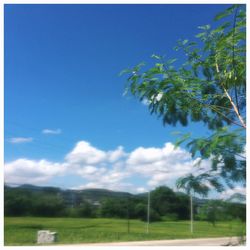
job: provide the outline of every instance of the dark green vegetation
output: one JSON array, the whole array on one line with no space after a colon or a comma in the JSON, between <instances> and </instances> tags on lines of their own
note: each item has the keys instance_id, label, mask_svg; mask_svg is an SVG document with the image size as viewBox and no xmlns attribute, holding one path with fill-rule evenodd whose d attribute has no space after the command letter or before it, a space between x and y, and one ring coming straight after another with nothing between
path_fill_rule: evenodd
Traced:
<instances>
[{"instance_id":1,"label":"dark green vegetation","mask_svg":"<svg viewBox=\"0 0 250 250\"><path fill-rule=\"evenodd\" d=\"M177 146L184 142L194 158L199 157L212 160L210 169L202 170L198 176L188 175L185 180L188 184L189 180L200 185L192 185L193 191L207 194L211 186L222 192L225 183L231 188L235 183L246 184L246 159L245 154L246 134L246 5L234 5L214 17L213 28L209 25L199 26L200 33L195 36L194 41L184 40L179 40L175 49L177 57L186 59L179 60L156 55L151 56L157 62L144 68L144 62L131 69L123 71L128 74L126 93L130 93L141 101L147 101L150 113L155 114L162 119L164 125L175 126L178 122L185 127L191 122L200 122L209 129L209 134L197 138L195 134L188 133L181 135L176 142Z\"/></svg>"},{"instance_id":2,"label":"dark green vegetation","mask_svg":"<svg viewBox=\"0 0 250 250\"><path fill-rule=\"evenodd\" d=\"M192 238L207 237L236 236L240 236L245 234L245 224L239 221L220 222L214 227L210 223L202 221L195 222L194 227L194 234L191 235L189 228L189 222L185 221L163 221L150 224L149 233L145 233L145 222L137 220L130 220L130 233L127 232L127 220L119 219L110 219L100 218L96 219L76 218L58 218L24 217L5 217L4 239L5 245L32 245L36 244L36 235L38 230L47 230L56 231L58 234L58 240L57 244L67 244L93 242L108 242L148 240Z\"/></svg>"},{"instance_id":3,"label":"dark green vegetation","mask_svg":"<svg viewBox=\"0 0 250 250\"><path fill-rule=\"evenodd\" d=\"M245 234L246 208L245 204L236 203L214 200L194 199L194 213L195 217L194 234L190 234L189 223L189 198L186 194L173 192L170 188L164 186L157 188L151 192L151 209L150 217L151 221L149 235L145 233L146 225L145 221L147 216L147 193L135 195L128 193L120 192L116 192L100 189L78 190L62 190L58 188L24 185L19 187L13 188L5 186L4 195L5 200L4 205L5 221L4 225L5 245L35 245L37 230L49 230L58 232L59 238L58 243L69 243L122 241L143 240L184 238L199 237L236 236Z\"/></svg>"},{"instance_id":4,"label":"dark green vegetation","mask_svg":"<svg viewBox=\"0 0 250 250\"><path fill-rule=\"evenodd\" d=\"M51 217L68 217L91 218L115 218L138 219L145 221L147 217L147 193L135 195L123 192L117 192L100 189L74 190L62 190L58 188L50 187L41 187L26 185L18 187L11 187L5 186L4 195L4 212L5 216L28 216ZM173 220L188 220L190 216L190 211L189 198L185 193L175 193L169 187L161 186L151 192L151 198L150 221ZM209 208L213 206L213 211L218 207L216 221L238 219L245 221L246 217L245 204L234 203L230 202L206 200L196 198L194 201L194 214L197 220L210 220ZM206 211L204 207L208 207Z\"/></svg>"}]
</instances>

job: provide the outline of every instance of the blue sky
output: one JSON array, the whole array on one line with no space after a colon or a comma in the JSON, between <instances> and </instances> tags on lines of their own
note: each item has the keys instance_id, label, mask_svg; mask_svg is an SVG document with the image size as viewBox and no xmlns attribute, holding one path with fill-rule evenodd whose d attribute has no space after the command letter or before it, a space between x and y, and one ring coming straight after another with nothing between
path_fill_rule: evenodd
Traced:
<instances>
[{"instance_id":1,"label":"blue sky","mask_svg":"<svg viewBox=\"0 0 250 250\"><path fill-rule=\"evenodd\" d=\"M174 178L157 176L154 181L151 172L140 175L140 170L127 172L122 170L126 161L126 168L136 168L140 162L145 167L139 158L152 153L148 162L167 156L178 165L181 161L170 147L176 138L170 133L174 131L190 131L198 136L209 132L200 124L191 124L187 128L164 126L160 120L149 114L146 106L131 97L123 96L126 77L118 74L124 69L134 66L142 61L149 62L151 54L164 54L171 59L177 56L173 48L179 38L193 39L198 32L197 26L213 23L212 19L219 12L225 9L228 5L197 5L193 4L187 5L113 5L13 5L7 4L4 10L5 29L4 33L5 53L4 61L5 69L5 123L5 158L8 180L12 182L27 182L40 185L53 185L65 187L90 187L98 186L98 178L105 177L107 181L100 182L102 186L134 192L151 188L168 180L172 186ZM190 160L184 148L179 150L185 164ZM112 186L108 180L114 178ZM127 176L119 176L126 172Z\"/></svg>"}]
</instances>

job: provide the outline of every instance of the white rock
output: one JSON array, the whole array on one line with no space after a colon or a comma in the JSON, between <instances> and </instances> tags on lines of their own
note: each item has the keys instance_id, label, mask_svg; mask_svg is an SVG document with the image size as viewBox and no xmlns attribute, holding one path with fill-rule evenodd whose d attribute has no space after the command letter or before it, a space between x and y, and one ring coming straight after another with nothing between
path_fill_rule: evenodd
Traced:
<instances>
[{"instance_id":1,"label":"white rock","mask_svg":"<svg viewBox=\"0 0 250 250\"><path fill-rule=\"evenodd\" d=\"M57 233L55 232L51 232L48 230L40 230L39 232L38 230L37 237L37 243L40 244L44 244L53 243L55 242L57 237Z\"/></svg>"}]
</instances>

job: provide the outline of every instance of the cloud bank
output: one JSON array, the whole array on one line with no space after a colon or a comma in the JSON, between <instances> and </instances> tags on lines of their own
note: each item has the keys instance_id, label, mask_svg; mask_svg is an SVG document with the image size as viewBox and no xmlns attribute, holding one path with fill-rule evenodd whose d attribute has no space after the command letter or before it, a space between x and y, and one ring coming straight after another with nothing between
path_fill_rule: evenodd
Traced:
<instances>
[{"instance_id":1,"label":"cloud bank","mask_svg":"<svg viewBox=\"0 0 250 250\"><path fill-rule=\"evenodd\" d=\"M120 146L113 150L105 151L92 146L89 142L83 141L79 141L69 153L65 157L63 162L52 162L45 159L38 160L24 159L19 159L5 164L5 182L17 184L46 184L54 178L65 178L65 183L67 183L67 176L74 176L81 179L75 185L68 187L73 189L94 188L103 188L115 190L126 191L134 193L147 191L161 185L165 185L174 188L177 179L189 173L198 174L198 169L194 166L200 158L192 159L189 152L179 147L175 149L173 144L169 142L160 147L139 147L130 152L125 152L123 147ZM210 169L210 161L202 161L202 169Z\"/></svg>"}]
</instances>

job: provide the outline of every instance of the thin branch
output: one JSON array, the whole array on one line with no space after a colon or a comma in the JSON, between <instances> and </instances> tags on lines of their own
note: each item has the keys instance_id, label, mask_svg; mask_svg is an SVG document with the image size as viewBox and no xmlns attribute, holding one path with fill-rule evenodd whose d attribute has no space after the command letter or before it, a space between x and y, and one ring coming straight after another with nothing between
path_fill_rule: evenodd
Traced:
<instances>
[{"instance_id":1,"label":"thin branch","mask_svg":"<svg viewBox=\"0 0 250 250\"><path fill-rule=\"evenodd\" d=\"M234 124L241 127L246 128L245 126L239 123L238 123L233 120L229 119L228 116L227 116L221 112L217 110L217 109L212 106L214 105L210 105L202 102L196 98L192 96L188 95L188 97L196 101L201 105L209 108L214 110L217 113L225 118L225 119ZM183 92L186 94L187 94L187 92Z\"/></svg>"},{"instance_id":2,"label":"thin branch","mask_svg":"<svg viewBox=\"0 0 250 250\"><path fill-rule=\"evenodd\" d=\"M229 100L236 114L242 125L240 126L246 128L246 126L245 122L239 113L237 106L236 106L228 92L224 85L224 83L221 83L222 87L224 91L224 92ZM216 71L219 75L220 72L219 67L217 62L215 63Z\"/></svg>"},{"instance_id":3,"label":"thin branch","mask_svg":"<svg viewBox=\"0 0 250 250\"><path fill-rule=\"evenodd\" d=\"M226 120L230 121L232 123L241 127L246 128L246 127L239 123L235 122L235 121L228 118L228 116L227 116L221 112L209 105L206 106L208 106L212 109L217 113L225 118L226 118Z\"/></svg>"},{"instance_id":4,"label":"thin branch","mask_svg":"<svg viewBox=\"0 0 250 250\"><path fill-rule=\"evenodd\" d=\"M235 37L236 23L236 19L239 7L240 6L238 6L235 11L234 19L233 28L233 52L232 56L233 58L232 62L233 66L234 78L234 80L236 76L235 63ZM238 95L237 90L236 83L234 83L234 88L235 96L236 104L238 111L239 115L240 114L239 107L238 99Z\"/></svg>"},{"instance_id":5,"label":"thin branch","mask_svg":"<svg viewBox=\"0 0 250 250\"><path fill-rule=\"evenodd\" d=\"M231 97L228 93L225 87L224 88L224 84L222 84L223 89L228 98L230 102L233 107L233 108L235 111L235 112L239 119L242 125L242 127L246 128L246 126L245 122L239 113L238 109L234 103Z\"/></svg>"}]
</instances>

